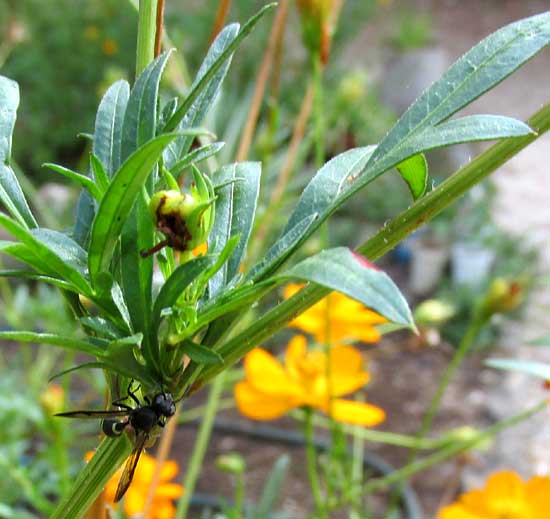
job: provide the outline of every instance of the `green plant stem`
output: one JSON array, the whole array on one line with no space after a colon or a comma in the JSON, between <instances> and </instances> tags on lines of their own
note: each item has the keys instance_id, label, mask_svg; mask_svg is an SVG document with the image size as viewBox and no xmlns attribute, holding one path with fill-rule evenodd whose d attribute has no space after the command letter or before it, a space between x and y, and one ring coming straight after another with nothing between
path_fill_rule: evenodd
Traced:
<instances>
[{"instance_id":1,"label":"green plant stem","mask_svg":"<svg viewBox=\"0 0 550 519\"><path fill-rule=\"evenodd\" d=\"M422 459L420 459L382 478L373 479L365 484L361 490L363 494L385 489L392 485L410 478L414 474L448 459L472 448L476 445L494 436L499 432L506 428L517 424L529 418L548 406L548 402L543 402L531 408L508 419L500 421L469 439L464 441L455 443L436 452Z\"/></svg>"},{"instance_id":2,"label":"green plant stem","mask_svg":"<svg viewBox=\"0 0 550 519\"><path fill-rule=\"evenodd\" d=\"M312 56L312 69L314 93L314 101L313 106L315 130L315 161L317 169L321 168L325 161L325 123L324 110L323 75L323 68L320 55Z\"/></svg>"},{"instance_id":3,"label":"green plant stem","mask_svg":"<svg viewBox=\"0 0 550 519\"><path fill-rule=\"evenodd\" d=\"M236 514L235 517L238 519L244 517L243 512L244 501L245 491L245 482L243 473L238 473L236 476L235 499L234 509Z\"/></svg>"},{"instance_id":4,"label":"green plant stem","mask_svg":"<svg viewBox=\"0 0 550 519\"><path fill-rule=\"evenodd\" d=\"M136 60L136 78L141 73L154 58L156 31L157 9L157 0L139 0L137 45Z\"/></svg>"},{"instance_id":5,"label":"green plant stem","mask_svg":"<svg viewBox=\"0 0 550 519\"><path fill-rule=\"evenodd\" d=\"M223 372L213 381L201 424L193 449L191 457L183 483L185 492L178 504L177 510L174 519L184 519L187 515L193 493L203 462L206 451L213 428L214 422L221 398L224 386L225 372Z\"/></svg>"},{"instance_id":6,"label":"green plant stem","mask_svg":"<svg viewBox=\"0 0 550 519\"><path fill-rule=\"evenodd\" d=\"M442 211L475 185L481 181L547 131L550 127L550 105L545 105L529 119L528 123L536 133L521 137L502 140L481 154L399 215L392 220L377 233L358 248L357 252L374 261L381 257L414 231ZM288 299L258 318L255 322L220 347L217 351L224 359L223 365L205 369L198 377L199 384L205 382L240 359L249 351L287 325L291 320L330 293L329 289L310 284ZM189 380L194 380L192 375Z\"/></svg>"},{"instance_id":7,"label":"green plant stem","mask_svg":"<svg viewBox=\"0 0 550 519\"><path fill-rule=\"evenodd\" d=\"M483 321L479 318L478 314L474 309L474 313L469 323L465 333L449 364L446 367L443 373L426 412L423 417L420 429L417 434L417 442L423 441L431 429L434 420L440 408L442 400L449 385L461 363L466 355L470 350L483 325ZM398 492L399 486L392 493L390 508L389 506L388 518L391 517L391 513L398 504ZM418 452L418 446L414 445L408 458L407 462L407 466L411 464L416 460Z\"/></svg>"},{"instance_id":8,"label":"green plant stem","mask_svg":"<svg viewBox=\"0 0 550 519\"><path fill-rule=\"evenodd\" d=\"M445 444L447 444L449 440L443 436L439 438L426 438L420 441L415 436L411 436L395 433L382 431L343 424L341 424L345 433L350 434L369 442L391 445L407 448L412 448L416 446L420 449L432 449L440 447ZM324 417L318 416L314 416L314 425L328 429L332 426L330 420ZM304 418L296 412L291 412L291 417L301 420Z\"/></svg>"},{"instance_id":9,"label":"green plant stem","mask_svg":"<svg viewBox=\"0 0 550 519\"><path fill-rule=\"evenodd\" d=\"M431 429L434 419L440 408L442 400L451 381L466 355L470 350L484 323L474 314L463 337L450 362L447 366L440 380L435 393L423 418L421 426L417 436L419 441L424 439ZM412 462L416 456L417 449L415 448L412 455Z\"/></svg>"},{"instance_id":10,"label":"green plant stem","mask_svg":"<svg viewBox=\"0 0 550 519\"><path fill-rule=\"evenodd\" d=\"M319 519L328 518L328 517L320 486L317 469L317 452L315 447L315 443L313 423L313 410L308 407L304 409L304 437L306 445L306 452L307 472L317 515Z\"/></svg>"},{"instance_id":11,"label":"green plant stem","mask_svg":"<svg viewBox=\"0 0 550 519\"><path fill-rule=\"evenodd\" d=\"M108 438L103 440L90 461L79 474L72 487L73 492L60 501L50 519L60 519L79 518L83 517L88 509L117 469L130 454L132 445L125 434L116 439Z\"/></svg>"}]
</instances>

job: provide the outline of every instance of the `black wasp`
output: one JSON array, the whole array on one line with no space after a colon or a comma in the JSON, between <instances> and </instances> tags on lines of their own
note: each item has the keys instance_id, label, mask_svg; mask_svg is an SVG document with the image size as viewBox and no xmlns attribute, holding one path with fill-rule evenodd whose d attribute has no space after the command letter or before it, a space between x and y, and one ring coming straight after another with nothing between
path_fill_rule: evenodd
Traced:
<instances>
[{"instance_id":1,"label":"black wasp","mask_svg":"<svg viewBox=\"0 0 550 519\"><path fill-rule=\"evenodd\" d=\"M134 433L134 448L126 463L118 484L114 501L117 502L123 497L131 482L142 451L147 445L151 432L155 426L164 427L167 419L175 414L176 408L174 399L170 393L162 392L155 394L152 399L146 396L144 398L146 405L142 404L131 389L131 383L128 389L128 396L115 401L111 404L119 409L98 411L94 410L81 410L55 414L55 416L74 418L102 418L102 430L108 436L113 437L120 436L126 428L131 428ZM129 398L135 402L135 408L122 403Z\"/></svg>"}]
</instances>

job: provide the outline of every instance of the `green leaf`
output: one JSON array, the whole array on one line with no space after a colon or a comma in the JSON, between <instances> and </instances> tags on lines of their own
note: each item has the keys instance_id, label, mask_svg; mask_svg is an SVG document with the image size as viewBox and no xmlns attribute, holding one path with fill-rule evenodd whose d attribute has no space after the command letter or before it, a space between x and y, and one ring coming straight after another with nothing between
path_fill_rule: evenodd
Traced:
<instances>
[{"instance_id":1,"label":"green leaf","mask_svg":"<svg viewBox=\"0 0 550 519\"><path fill-rule=\"evenodd\" d=\"M264 279L275 272L303 242L305 236L310 234L308 231L314 227L319 217L318 213L313 213L304 218L302 221L298 222L290 229L286 232L269 248L264 257L260 262L256 264L246 277L247 280L257 282Z\"/></svg>"},{"instance_id":2,"label":"green leaf","mask_svg":"<svg viewBox=\"0 0 550 519\"><path fill-rule=\"evenodd\" d=\"M274 464L271 470L268 478L263 488L259 502L253 516L254 519L263 519L269 517L274 513L273 508L282 495L283 486L286 480L290 463L290 457L286 454L279 457Z\"/></svg>"},{"instance_id":3,"label":"green leaf","mask_svg":"<svg viewBox=\"0 0 550 519\"><path fill-rule=\"evenodd\" d=\"M97 335L97 336L111 340L116 340L122 338L123 331L109 321L101 317L97 316L92 317L90 316L80 317L79 320L83 327Z\"/></svg>"},{"instance_id":4,"label":"green leaf","mask_svg":"<svg viewBox=\"0 0 550 519\"><path fill-rule=\"evenodd\" d=\"M3 76L0 76L0 200L9 212L24 228L37 228L37 223L31 212L19 183L13 170L9 165L11 155L12 135L16 118L16 113L19 103L19 88L17 83Z\"/></svg>"},{"instance_id":5,"label":"green leaf","mask_svg":"<svg viewBox=\"0 0 550 519\"><path fill-rule=\"evenodd\" d=\"M428 182L428 165L425 156L422 154L418 154L410 157L396 166L401 176L408 186L410 190L414 200L416 200L424 195L426 191Z\"/></svg>"},{"instance_id":6,"label":"green leaf","mask_svg":"<svg viewBox=\"0 0 550 519\"><path fill-rule=\"evenodd\" d=\"M98 109L96 117L93 144L93 153L99 160L102 164L110 179L119 168L122 162L121 154L122 132L123 122L130 91L129 84L124 80L119 80L109 87L102 99Z\"/></svg>"},{"instance_id":7,"label":"green leaf","mask_svg":"<svg viewBox=\"0 0 550 519\"><path fill-rule=\"evenodd\" d=\"M497 31L484 39L452 65L449 70L424 93L405 113L378 146L370 161L370 165L382 160L388 161L389 156L400 156L399 163L406 158L400 150L411 136L418 134L427 128L437 125L502 81L547 45L550 40L550 11L511 24Z\"/></svg>"},{"instance_id":8,"label":"green leaf","mask_svg":"<svg viewBox=\"0 0 550 519\"><path fill-rule=\"evenodd\" d=\"M47 382L51 382L54 380L64 376L71 373L84 369L93 369L91 368L99 369L109 369L109 365L104 363L95 361L96 362L89 362L78 365L61 371L56 373L49 378Z\"/></svg>"},{"instance_id":9,"label":"green leaf","mask_svg":"<svg viewBox=\"0 0 550 519\"><path fill-rule=\"evenodd\" d=\"M224 166L213 175L213 182L218 184L225 183L226 185L217 191L215 220L208 239L208 250L212 252L220 252L231 238L239 235L239 241L229 258L209 281L209 292L210 298L221 290L225 284L237 274L245 255L254 220L259 192L261 171L261 164L257 162L244 162ZM235 181L240 178L244 181Z\"/></svg>"},{"instance_id":10,"label":"green leaf","mask_svg":"<svg viewBox=\"0 0 550 519\"><path fill-rule=\"evenodd\" d=\"M272 282L263 282L250 285L241 286L224 291L212 299L210 299L201 307L197 318L197 322L193 329L198 330L215 319L231 312L247 307L249 308L270 289Z\"/></svg>"},{"instance_id":11,"label":"green leaf","mask_svg":"<svg viewBox=\"0 0 550 519\"><path fill-rule=\"evenodd\" d=\"M217 256L210 255L195 258L179 266L166 281L162 287L155 301L152 314L152 333L156 333L160 324L161 314L162 310L166 308L171 308L182 294L185 289L207 269L215 263Z\"/></svg>"},{"instance_id":12,"label":"green leaf","mask_svg":"<svg viewBox=\"0 0 550 519\"><path fill-rule=\"evenodd\" d=\"M497 369L520 372L544 379L545 380L550 380L550 365L532 361L525 361L517 359L489 359L485 361L485 365Z\"/></svg>"},{"instance_id":13,"label":"green leaf","mask_svg":"<svg viewBox=\"0 0 550 519\"><path fill-rule=\"evenodd\" d=\"M116 282L114 282L111 287L110 291L112 300L117 308L121 317L126 325L128 330L131 331L132 327L130 315L126 303L124 299L124 295L119 284Z\"/></svg>"},{"instance_id":14,"label":"green leaf","mask_svg":"<svg viewBox=\"0 0 550 519\"><path fill-rule=\"evenodd\" d=\"M84 465L75 480L70 492L60 500L50 519L57 519L80 518L89 508L118 468L130 454L132 450L132 441L124 434L117 438L106 438L101 442L92 459Z\"/></svg>"},{"instance_id":15,"label":"green leaf","mask_svg":"<svg viewBox=\"0 0 550 519\"><path fill-rule=\"evenodd\" d=\"M75 223L72 234L74 239L80 246L85 247L87 246L91 226L96 214L96 203L90 193L86 190L80 192L80 195L77 203Z\"/></svg>"},{"instance_id":16,"label":"green leaf","mask_svg":"<svg viewBox=\"0 0 550 519\"><path fill-rule=\"evenodd\" d=\"M216 154L224 147L225 143L223 142L216 142L199 147L187 154L180 160L170 167L170 171L174 176L178 176L181 171L193 164L197 164L207 159Z\"/></svg>"},{"instance_id":17,"label":"green leaf","mask_svg":"<svg viewBox=\"0 0 550 519\"><path fill-rule=\"evenodd\" d=\"M100 160L96 155L92 153L90 157L90 161L94 179L102 195L107 189L109 184L109 177L103 165Z\"/></svg>"},{"instance_id":18,"label":"green leaf","mask_svg":"<svg viewBox=\"0 0 550 519\"><path fill-rule=\"evenodd\" d=\"M71 284L57 278L44 275L36 274L36 272L28 270L14 269L8 270L0 270L0 277L21 278L29 279L44 282L50 284L64 290L74 291L75 289ZM5 252L2 248L0 251Z\"/></svg>"},{"instance_id":19,"label":"green leaf","mask_svg":"<svg viewBox=\"0 0 550 519\"><path fill-rule=\"evenodd\" d=\"M140 353L139 346L143 339L143 335L141 333L111 341L100 359L103 362L108 366L110 371L116 372L125 377L131 378L153 387L158 384L158 378L156 373L150 368L150 364L143 365L136 358L136 353L144 354L142 350Z\"/></svg>"},{"instance_id":20,"label":"green leaf","mask_svg":"<svg viewBox=\"0 0 550 519\"><path fill-rule=\"evenodd\" d=\"M100 200L102 196L102 192L92 179L86 176L59 165L52 163L44 163L41 167L46 167L74 181L79 184L83 188L88 190L93 197L97 200Z\"/></svg>"},{"instance_id":21,"label":"green leaf","mask_svg":"<svg viewBox=\"0 0 550 519\"><path fill-rule=\"evenodd\" d=\"M371 146L361 148L351 149L335 157L325 164L315 175L304 190L281 236L283 236L314 213L318 215L317 224L313 227L317 228L335 209L334 200L354 182L356 177L361 173L375 148ZM304 239L312 233L311 227L303 238Z\"/></svg>"},{"instance_id":22,"label":"green leaf","mask_svg":"<svg viewBox=\"0 0 550 519\"><path fill-rule=\"evenodd\" d=\"M195 343L190 340L184 340L180 347L183 352L190 357L191 360L199 364L214 365L223 364L223 358L217 353L208 347Z\"/></svg>"},{"instance_id":23,"label":"green leaf","mask_svg":"<svg viewBox=\"0 0 550 519\"><path fill-rule=\"evenodd\" d=\"M147 67L138 77L130 93L124 116L122 134L121 157L123 161L144 144L155 137L157 117L158 95L160 80L171 51L165 51L152 62Z\"/></svg>"},{"instance_id":24,"label":"green leaf","mask_svg":"<svg viewBox=\"0 0 550 519\"><path fill-rule=\"evenodd\" d=\"M121 284L127 306L131 317L133 329L144 334L142 349L143 357L154 366L158 366L154 348L156 343L151 343L151 332L150 328L151 320L152 294L153 257L143 258L140 253L144 250L148 250L153 246L154 234L154 223L143 195L138 193L136 204L123 228L121 240L120 255Z\"/></svg>"},{"instance_id":25,"label":"green leaf","mask_svg":"<svg viewBox=\"0 0 550 519\"><path fill-rule=\"evenodd\" d=\"M8 232L20 240L32 254L26 256L26 263L47 274L60 277L69 282L84 295L89 295L91 291L87 280L84 275L85 269L85 251L79 247L76 243L68 237L57 232L45 229L35 229L30 231L24 228L4 214L0 214L0 226L4 227ZM26 254L22 249L15 249L19 252ZM3 251L10 253L8 248ZM39 261L33 261L34 257Z\"/></svg>"},{"instance_id":26,"label":"green leaf","mask_svg":"<svg viewBox=\"0 0 550 519\"><path fill-rule=\"evenodd\" d=\"M277 275L275 279L298 280L315 283L340 292L362 303L385 317L392 322L402 324L414 329L415 327L411 312L404 297L388 275L366 260L345 247L339 247L325 250L300 262L288 270Z\"/></svg>"},{"instance_id":27,"label":"green leaf","mask_svg":"<svg viewBox=\"0 0 550 519\"><path fill-rule=\"evenodd\" d=\"M212 106L231 63L233 51L228 54L226 52L233 42L237 40L239 29L239 24L231 24L223 29L218 35L212 44L201 66L186 98L182 104L171 117L165 126L164 131L179 130L200 125L209 110ZM167 168L172 170L183 154L187 153L191 145L193 139L188 137L182 137L170 145L164 153L164 161Z\"/></svg>"},{"instance_id":28,"label":"green leaf","mask_svg":"<svg viewBox=\"0 0 550 519\"><path fill-rule=\"evenodd\" d=\"M90 275L93 282L99 273L108 269L116 243L133 206L136 198L167 144L174 139L174 135L168 134L156 138L141 147L128 158L114 176L102 200L92 226L88 260Z\"/></svg>"},{"instance_id":29,"label":"green leaf","mask_svg":"<svg viewBox=\"0 0 550 519\"><path fill-rule=\"evenodd\" d=\"M472 115L442 123L435 127L429 128L411 137L400 147L399 154L392 155L392 160L400 160L411 156L419 152L460 143L524 136L534 132L524 123L515 119L507 117L490 115Z\"/></svg>"},{"instance_id":30,"label":"green leaf","mask_svg":"<svg viewBox=\"0 0 550 519\"><path fill-rule=\"evenodd\" d=\"M266 12L274 8L276 4L272 3L264 6L261 10L244 24L239 32L239 24L232 24L224 28L218 35L210 48L208 53L187 96L182 104L167 123L163 131L173 131L178 125L182 128L194 126L200 123L215 99L230 64L233 53L243 40L253 29ZM171 151L170 155L165 155L165 162L169 168L182 154L186 153L191 143L190 141L178 143L177 149Z\"/></svg>"},{"instance_id":31,"label":"green leaf","mask_svg":"<svg viewBox=\"0 0 550 519\"><path fill-rule=\"evenodd\" d=\"M62 336L56 334L42 333L38 333L27 331L0 331L0 340L9 340L18 342L54 345L68 350L77 351L98 357L103 354L103 350L89 342L80 339Z\"/></svg>"}]
</instances>

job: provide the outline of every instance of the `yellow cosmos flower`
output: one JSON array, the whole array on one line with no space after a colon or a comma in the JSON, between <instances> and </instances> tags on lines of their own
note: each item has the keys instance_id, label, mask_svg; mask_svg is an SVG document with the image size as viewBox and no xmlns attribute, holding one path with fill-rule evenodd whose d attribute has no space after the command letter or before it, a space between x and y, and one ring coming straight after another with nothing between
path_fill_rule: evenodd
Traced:
<instances>
[{"instance_id":1,"label":"yellow cosmos flower","mask_svg":"<svg viewBox=\"0 0 550 519\"><path fill-rule=\"evenodd\" d=\"M246 379L235 386L235 395L238 407L241 413L250 418L258 420L269 420L279 418L291 409L302 406L310 406L331 415L336 421L367 426L375 426L385 419L385 412L378 407L362 402L337 398L351 393L364 386L369 381L369 373L364 370L361 354L358 350L350 346L336 346L331 348L329 357L322 351L307 351L307 342L305 336L296 336L289 342L286 352L284 366L268 352L260 348L253 349L245 358L245 371ZM330 381L327 377L327 363L330 363Z\"/></svg>"},{"instance_id":2,"label":"yellow cosmos flower","mask_svg":"<svg viewBox=\"0 0 550 519\"><path fill-rule=\"evenodd\" d=\"M131 519L140 517L144 510L148 493L156 468L156 459L142 451L132 482L125 495L123 502L125 515ZM151 509L150 519L173 519L176 511L173 501L181 496L184 490L180 484L170 482L176 475L178 471L178 464L172 460L164 462L160 471L159 483L156 490ZM118 483L123 467L121 467L108 482L105 488L105 500L115 509L119 506L113 503ZM87 453L86 460L90 460L94 453Z\"/></svg>"},{"instance_id":3,"label":"yellow cosmos flower","mask_svg":"<svg viewBox=\"0 0 550 519\"><path fill-rule=\"evenodd\" d=\"M333 344L353 340L357 340L369 343L380 341L380 332L373 326L388 322L384 317L369 309L360 303L338 292L333 292L328 296L314 305L291 322L290 326L298 328L313 335L317 342L324 344ZM284 295L285 299L289 298L301 289L303 285L292 284L285 286ZM330 321L328 328L328 338L327 334L327 301L328 299Z\"/></svg>"},{"instance_id":4,"label":"yellow cosmos flower","mask_svg":"<svg viewBox=\"0 0 550 519\"><path fill-rule=\"evenodd\" d=\"M548 497L550 493L550 477L534 477L525 483L516 472L508 471L503 471L492 474L488 479L484 488L468 492L462 495L457 502L445 507L439 511L438 519L544 519L548 517Z\"/></svg>"}]
</instances>

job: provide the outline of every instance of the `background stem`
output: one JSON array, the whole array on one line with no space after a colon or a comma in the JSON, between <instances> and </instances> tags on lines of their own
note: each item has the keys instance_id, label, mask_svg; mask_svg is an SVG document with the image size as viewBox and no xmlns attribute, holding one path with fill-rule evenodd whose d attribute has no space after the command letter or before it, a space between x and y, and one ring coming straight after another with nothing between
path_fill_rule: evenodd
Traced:
<instances>
[{"instance_id":1,"label":"background stem","mask_svg":"<svg viewBox=\"0 0 550 519\"><path fill-rule=\"evenodd\" d=\"M157 13L157 0L139 0L138 28L136 58L136 78L141 73L154 58Z\"/></svg>"},{"instance_id":2,"label":"background stem","mask_svg":"<svg viewBox=\"0 0 550 519\"><path fill-rule=\"evenodd\" d=\"M199 431L193 448L186 475L184 479L183 484L185 490L183 495L178 504L177 510L174 519L184 519L187 515L191 500L200 471L212 431L214 423L224 386L226 372L224 371L213 381Z\"/></svg>"}]
</instances>

